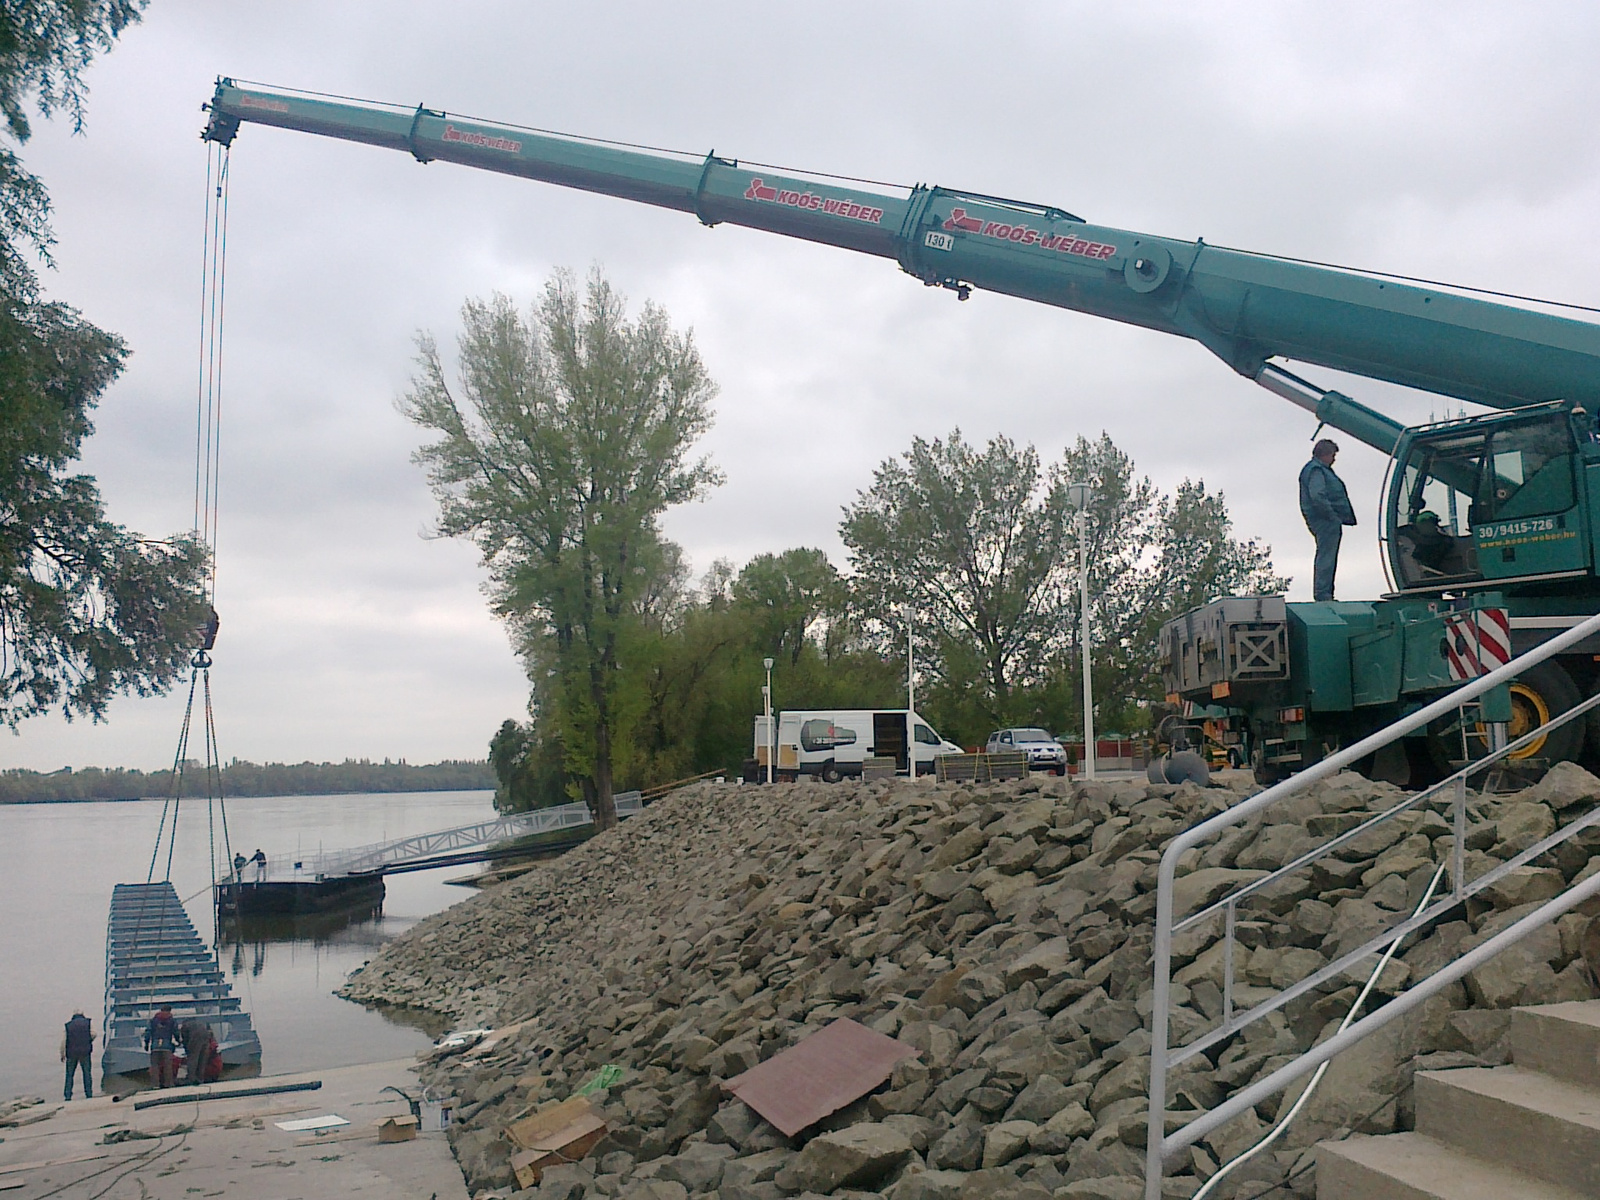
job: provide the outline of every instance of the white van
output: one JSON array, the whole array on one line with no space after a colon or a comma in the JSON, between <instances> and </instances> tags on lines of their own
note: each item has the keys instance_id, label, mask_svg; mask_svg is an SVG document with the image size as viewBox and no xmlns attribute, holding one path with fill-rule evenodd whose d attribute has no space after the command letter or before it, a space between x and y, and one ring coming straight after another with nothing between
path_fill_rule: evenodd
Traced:
<instances>
[{"instance_id":1,"label":"white van","mask_svg":"<svg viewBox=\"0 0 1600 1200\"><path fill-rule=\"evenodd\" d=\"M786 782L802 774L815 775L830 783L847 776L861 776L866 758L893 758L898 773L907 774L909 744L916 774L932 774L935 757L962 752L960 747L941 738L924 718L909 709L881 710L811 710L783 712L777 715L775 776ZM754 760L747 765L746 777L754 767L754 781L765 781L769 748L767 717L754 718Z\"/></svg>"}]
</instances>

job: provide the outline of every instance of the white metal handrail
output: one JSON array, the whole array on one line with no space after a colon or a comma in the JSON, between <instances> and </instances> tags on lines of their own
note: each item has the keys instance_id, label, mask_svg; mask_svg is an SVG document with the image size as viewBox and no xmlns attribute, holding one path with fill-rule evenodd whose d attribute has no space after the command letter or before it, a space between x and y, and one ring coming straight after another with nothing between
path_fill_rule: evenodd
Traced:
<instances>
[{"instance_id":1,"label":"white metal handrail","mask_svg":"<svg viewBox=\"0 0 1600 1200\"><path fill-rule=\"evenodd\" d=\"M1440 784L1376 816L1269 875L1208 906L1175 925L1172 908L1178 860L1188 850L1437 719L1600 630L1599 613L1502 666L1280 783L1177 836L1166 848L1159 867L1154 938L1154 985L1145 1192L1146 1200L1159 1200L1166 1160L1268 1096L1276 1093L1338 1053L1411 1009L1524 936L1600 892L1600 874L1571 889L1359 1021L1169 1135L1164 1128L1168 1069L1235 1033L1410 931L1419 927L1583 829L1600 823L1600 809L1574 822L1471 883L1464 879L1465 800L1466 778L1527 745L1541 735L1600 705L1600 696L1593 697L1524 736L1463 768ZM1422 805L1448 787L1453 790L1452 895L1236 1018L1231 1013L1233 924L1238 902L1291 872L1302 869L1372 827ZM1173 933L1216 915L1225 913L1224 1009L1222 1026L1174 1052L1168 1045Z\"/></svg>"}]
</instances>

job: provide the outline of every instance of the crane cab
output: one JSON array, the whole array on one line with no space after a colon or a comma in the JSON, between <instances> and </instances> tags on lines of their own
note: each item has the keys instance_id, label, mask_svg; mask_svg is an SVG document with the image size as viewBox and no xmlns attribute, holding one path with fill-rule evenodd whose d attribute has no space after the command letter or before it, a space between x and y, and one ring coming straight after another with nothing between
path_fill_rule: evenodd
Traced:
<instances>
[{"instance_id":1,"label":"crane cab","mask_svg":"<svg viewBox=\"0 0 1600 1200\"><path fill-rule=\"evenodd\" d=\"M1396 593L1435 594L1590 576L1595 558L1589 499L1600 501L1600 448L1591 416L1568 403L1553 403L1406 429L1398 444L1390 475L1385 516L1387 565Z\"/></svg>"}]
</instances>

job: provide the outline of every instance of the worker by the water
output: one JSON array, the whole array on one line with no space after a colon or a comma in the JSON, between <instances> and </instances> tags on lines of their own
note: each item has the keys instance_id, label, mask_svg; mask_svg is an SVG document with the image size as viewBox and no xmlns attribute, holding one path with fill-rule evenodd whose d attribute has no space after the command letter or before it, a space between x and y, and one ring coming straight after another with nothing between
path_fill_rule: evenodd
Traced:
<instances>
[{"instance_id":1,"label":"worker by the water","mask_svg":"<svg viewBox=\"0 0 1600 1200\"><path fill-rule=\"evenodd\" d=\"M91 1022L80 1010L74 1010L72 1017L66 1024L60 1050L61 1060L65 1063L64 1100L69 1102L73 1096L75 1070L81 1073L83 1092L86 1099L92 1098L91 1069L94 1035Z\"/></svg>"},{"instance_id":2,"label":"worker by the water","mask_svg":"<svg viewBox=\"0 0 1600 1200\"><path fill-rule=\"evenodd\" d=\"M236 881L242 880L242 874L249 861L241 851L235 854L233 861L234 872Z\"/></svg>"},{"instance_id":3,"label":"worker by the water","mask_svg":"<svg viewBox=\"0 0 1600 1200\"><path fill-rule=\"evenodd\" d=\"M256 878L258 882L264 881L266 877L267 865L267 857L261 849L257 848L250 861L256 866Z\"/></svg>"},{"instance_id":4,"label":"worker by the water","mask_svg":"<svg viewBox=\"0 0 1600 1200\"><path fill-rule=\"evenodd\" d=\"M185 1084L196 1085L203 1082L213 1036L210 1024L198 1016L192 1016L184 1021L179 1029L186 1055Z\"/></svg>"},{"instance_id":5,"label":"worker by the water","mask_svg":"<svg viewBox=\"0 0 1600 1200\"><path fill-rule=\"evenodd\" d=\"M150 1020L144 1033L143 1042L149 1053L150 1064L149 1073L153 1085L158 1088L174 1087L176 1081L174 1055L179 1036L178 1025L173 1015L170 1005L163 1005Z\"/></svg>"},{"instance_id":6,"label":"worker by the water","mask_svg":"<svg viewBox=\"0 0 1600 1200\"><path fill-rule=\"evenodd\" d=\"M1316 544L1313 574L1314 600L1334 600L1335 576L1343 527L1357 523L1344 483L1332 469L1340 447L1330 439L1322 439L1314 446L1312 456L1299 473L1299 495L1301 512Z\"/></svg>"}]
</instances>

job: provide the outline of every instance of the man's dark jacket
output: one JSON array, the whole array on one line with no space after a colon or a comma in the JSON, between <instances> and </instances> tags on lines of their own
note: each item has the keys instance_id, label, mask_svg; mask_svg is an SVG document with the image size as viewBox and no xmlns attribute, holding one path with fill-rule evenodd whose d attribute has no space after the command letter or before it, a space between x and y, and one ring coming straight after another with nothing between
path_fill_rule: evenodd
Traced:
<instances>
[{"instance_id":1,"label":"man's dark jacket","mask_svg":"<svg viewBox=\"0 0 1600 1200\"><path fill-rule=\"evenodd\" d=\"M1340 525L1355 525L1357 521L1344 484L1329 465L1313 457L1302 469L1299 475L1300 508L1307 525L1314 530L1317 526Z\"/></svg>"},{"instance_id":2,"label":"man's dark jacket","mask_svg":"<svg viewBox=\"0 0 1600 1200\"><path fill-rule=\"evenodd\" d=\"M65 1026L65 1053L70 1058L80 1058L92 1056L93 1040L91 1023L87 1017L79 1015L68 1021Z\"/></svg>"},{"instance_id":3,"label":"man's dark jacket","mask_svg":"<svg viewBox=\"0 0 1600 1200\"><path fill-rule=\"evenodd\" d=\"M174 1017L158 1013L150 1019L144 1035L144 1042L147 1049L154 1051L173 1051L179 1039L179 1032L177 1023Z\"/></svg>"}]
</instances>

